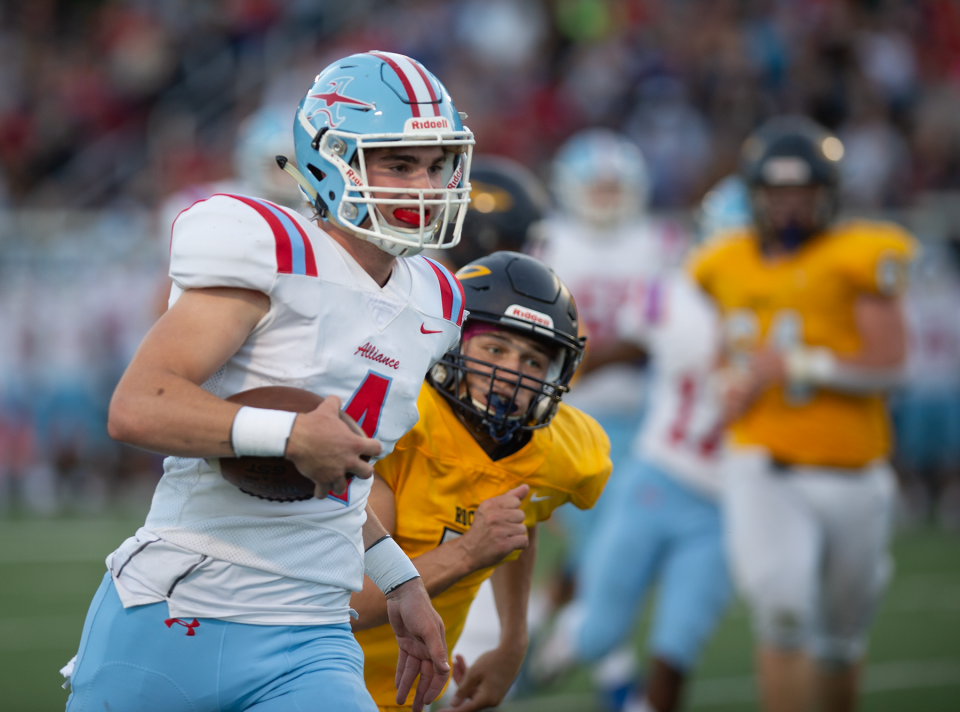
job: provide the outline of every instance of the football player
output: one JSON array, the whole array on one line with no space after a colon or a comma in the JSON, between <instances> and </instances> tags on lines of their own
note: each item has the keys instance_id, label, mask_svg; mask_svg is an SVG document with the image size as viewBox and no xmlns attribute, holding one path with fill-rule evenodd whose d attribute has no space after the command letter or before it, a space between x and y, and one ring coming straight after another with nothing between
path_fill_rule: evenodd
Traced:
<instances>
[{"instance_id":1,"label":"football player","mask_svg":"<svg viewBox=\"0 0 960 712\"><path fill-rule=\"evenodd\" d=\"M198 201L217 193L253 195L299 211L304 206L304 215L309 215L307 201L296 183L277 169L276 155L290 155L295 151L293 133L289 120L289 108L267 104L258 108L240 123L233 155L233 177L224 180L187 186L166 198L159 212L159 222L165 247L170 237L170 227L178 214Z\"/></svg>"},{"instance_id":2,"label":"football player","mask_svg":"<svg viewBox=\"0 0 960 712\"><path fill-rule=\"evenodd\" d=\"M641 151L628 138L607 129L588 129L575 134L558 151L552 167L552 189L558 210L536 229L537 239L531 243L530 252L553 268L571 290L581 316L583 333L589 336L588 351L580 375L569 396L569 402L596 418L611 439L611 454L614 465L628 452L630 440L636 431L640 415L643 388L642 353L617 337L616 315L631 293L642 289L647 280L680 261L684 242L680 232L654 223L644 214L650 190L648 174ZM568 545L567 574L576 570L584 557L589 536L603 506L583 513L568 507L557 512ZM557 604L568 594L559 592Z\"/></svg>"},{"instance_id":3,"label":"football player","mask_svg":"<svg viewBox=\"0 0 960 712\"><path fill-rule=\"evenodd\" d=\"M723 550L723 524L718 500L723 428L716 381L721 327L712 303L680 272L652 281L620 311L620 336L648 352L651 372L647 413L630 454L605 496L605 509L590 542L591 555L585 558L577 573L578 589L574 601L561 611L551 635L539 644L530 664L531 679L542 683L557 678L576 664L598 664L593 672L606 707L632 712L672 712L679 708L683 686L701 650L730 601L733 591ZM632 635L646 594L655 582L659 585L649 644L651 659L644 684L638 684Z\"/></svg>"},{"instance_id":4,"label":"football player","mask_svg":"<svg viewBox=\"0 0 960 712\"><path fill-rule=\"evenodd\" d=\"M717 371L720 355L720 323L714 306L681 271L673 271L642 286L621 309L618 316L618 336L645 351L650 361L650 392L643 423L614 486L610 487L604 516L590 543L595 555L585 559L577 577L582 583L574 601L561 613L552 635L536 647L530 674L536 680L555 679L575 664L604 661L594 673L608 708L634 712L671 712L679 707L686 679L733 594L722 543L722 519L718 501L722 430ZM750 222L747 188L738 176L728 176L711 189L703 199L697 224L702 241ZM632 633L646 593L656 581L659 585L649 644L650 658L645 681L638 684Z\"/></svg>"},{"instance_id":5,"label":"football player","mask_svg":"<svg viewBox=\"0 0 960 712\"><path fill-rule=\"evenodd\" d=\"M420 63L398 54L372 52L346 57L323 70L297 108L293 124L299 172L289 167L318 212L317 223L266 200L231 194L216 195L181 213L173 228L170 274L174 283L170 308L147 335L115 392L108 425L113 438L169 455L144 526L107 558L108 570L90 608L70 678L72 692L66 709L239 710L376 710L362 680L362 654L350 630L350 595L362 589L364 572L383 591L400 652L396 667L397 694L404 700L419 674L414 710L435 698L449 675L442 621L432 608L418 573L367 505L373 466L417 420L416 400L426 372L458 341L464 306L461 286L444 268L418 254L424 247L455 244L468 200L472 140L443 86ZM287 457L316 485L316 498L293 502L260 500L227 483L220 474L218 457ZM307 414L237 406L224 398L267 384L294 386L325 396L322 406ZM338 418L341 402L365 432L358 436Z\"/></svg>"},{"instance_id":6,"label":"football player","mask_svg":"<svg viewBox=\"0 0 960 712\"><path fill-rule=\"evenodd\" d=\"M837 223L838 163L844 152L840 140L804 117L777 117L758 129L742 146L742 174L750 188L753 226L710 242L691 261L691 275L714 300L723 317L729 370L724 403L731 423L732 452L725 460L724 494L729 550L735 579L752 609L763 707L773 712L806 710L817 694L825 711L853 710L870 620L889 575L887 547L895 482L887 462L890 440L882 393L897 381L905 353L904 323L899 302L915 242L901 228L888 223L857 221Z\"/></svg>"},{"instance_id":7,"label":"football player","mask_svg":"<svg viewBox=\"0 0 960 712\"><path fill-rule=\"evenodd\" d=\"M531 257L516 252L498 252L469 264L456 273L464 286L468 316L461 341L431 371L418 400L420 422L400 440L391 455L378 462L370 499L373 510L411 558L444 621L449 650L456 644L472 602L482 582L491 578L500 622L500 644L469 665L458 655L453 670L458 689L451 706L463 711L495 707L503 699L523 661L527 645L526 613L536 549L536 525L567 501L582 509L595 504L611 470L608 439L595 420L560 401L582 357L583 341L578 335L577 311L567 289L549 268ZM366 682L381 710L396 709L393 687L397 641L387 624L387 601L371 580L350 601L360 616L353 626L364 652Z\"/></svg>"}]
</instances>

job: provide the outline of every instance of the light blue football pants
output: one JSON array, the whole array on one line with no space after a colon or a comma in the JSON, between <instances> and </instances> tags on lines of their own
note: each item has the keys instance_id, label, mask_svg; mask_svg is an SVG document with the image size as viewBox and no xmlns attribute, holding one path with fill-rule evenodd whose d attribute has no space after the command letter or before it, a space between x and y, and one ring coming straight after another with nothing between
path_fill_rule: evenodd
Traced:
<instances>
[{"instance_id":1,"label":"light blue football pants","mask_svg":"<svg viewBox=\"0 0 960 712\"><path fill-rule=\"evenodd\" d=\"M261 626L206 619L170 622L165 602L124 609L108 572L97 592L86 617L66 708L68 712L236 712L247 710L254 712L374 712L378 711L363 682L363 654L348 624L320 626Z\"/></svg>"},{"instance_id":2,"label":"light blue football pants","mask_svg":"<svg viewBox=\"0 0 960 712\"><path fill-rule=\"evenodd\" d=\"M733 590L724 554L721 512L717 504L647 463L628 460L607 497L608 502L578 573L579 598L585 617L576 642L577 656L587 663L602 658L632 634L646 593L655 580L659 580L659 591L649 643L650 653L681 670L690 669L731 599Z\"/></svg>"}]
</instances>

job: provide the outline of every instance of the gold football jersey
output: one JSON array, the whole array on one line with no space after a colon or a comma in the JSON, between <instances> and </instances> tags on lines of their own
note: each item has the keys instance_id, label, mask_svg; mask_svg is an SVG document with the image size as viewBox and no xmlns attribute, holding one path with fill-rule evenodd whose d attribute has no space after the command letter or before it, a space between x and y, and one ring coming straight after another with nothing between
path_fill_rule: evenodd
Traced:
<instances>
[{"instance_id":1,"label":"gold football jersey","mask_svg":"<svg viewBox=\"0 0 960 712\"><path fill-rule=\"evenodd\" d=\"M396 525L392 536L412 559L468 531L479 503L526 483L531 489L522 504L527 528L549 518L553 510L567 501L582 509L594 506L612 470L608 437L596 421L571 406L562 404L549 426L534 431L531 440L518 452L493 462L454 413L447 401L431 386L424 383L418 401L419 423L397 443L393 452L374 466L394 492L396 504ZM389 624L355 633L364 653L366 685L380 708L396 707L394 682L398 653L397 641ZM462 631L469 608L482 582L493 573L493 566L467 576L433 599L433 605L444 620L448 651L452 651ZM507 559L519 557L517 551Z\"/></svg>"},{"instance_id":2,"label":"gold football jersey","mask_svg":"<svg viewBox=\"0 0 960 712\"><path fill-rule=\"evenodd\" d=\"M792 255L768 259L762 253L754 233L748 231L732 232L711 241L693 256L689 268L694 279L714 298L723 315L727 356L733 363L763 342L783 350L801 344L826 347L840 355L856 353L860 347L853 306L860 295L898 296L905 288L908 265L916 249L914 240L900 228L890 223L858 221L843 224L810 240ZM764 446L776 460L790 463L855 468L888 454L890 443L889 428L881 395L857 396L809 387L780 386L768 389L732 428L734 444Z\"/></svg>"}]
</instances>

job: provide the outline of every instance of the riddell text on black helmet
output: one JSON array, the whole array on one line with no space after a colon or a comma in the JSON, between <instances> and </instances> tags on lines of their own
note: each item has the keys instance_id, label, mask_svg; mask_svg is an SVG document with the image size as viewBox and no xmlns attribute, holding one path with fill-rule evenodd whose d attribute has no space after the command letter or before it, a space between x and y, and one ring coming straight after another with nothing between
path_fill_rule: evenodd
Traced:
<instances>
[{"instance_id":1,"label":"riddell text on black helmet","mask_svg":"<svg viewBox=\"0 0 960 712\"><path fill-rule=\"evenodd\" d=\"M464 339L428 373L428 381L472 423L500 443L505 443L530 431L549 424L583 356L585 337L580 337L576 306L568 289L549 267L532 257L516 252L500 251L467 264L456 273L463 286L468 317L464 325L464 334L470 334L470 325L479 322L530 338L546 347L552 355L545 379L533 378L463 354ZM466 376L471 373L483 375L490 383L485 407L467 393ZM510 385L513 396L496 408L490 407L496 381ZM517 406L520 390L534 391L529 405L522 413Z\"/></svg>"}]
</instances>

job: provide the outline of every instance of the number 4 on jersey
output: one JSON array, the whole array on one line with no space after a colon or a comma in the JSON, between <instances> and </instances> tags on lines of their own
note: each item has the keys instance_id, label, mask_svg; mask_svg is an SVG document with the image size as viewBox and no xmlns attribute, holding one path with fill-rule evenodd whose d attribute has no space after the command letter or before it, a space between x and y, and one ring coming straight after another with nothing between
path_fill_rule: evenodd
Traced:
<instances>
[{"instance_id":1,"label":"number 4 on jersey","mask_svg":"<svg viewBox=\"0 0 960 712\"><path fill-rule=\"evenodd\" d=\"M344 412L349 415L356 421L367 436L373 438L378 430L381 413L391 384L391 379L371 371L369 371L360 385L352 395L344 408Z\"/></svg>"},{"instance_id":2,"label":"number 4 on jersey","mask_svg":"<svg viewBox=\"0 0 960 712\"><path fill-rule=\"evenodd\" d=\"M367 436L373 438L378 430L380 417L390 387L391 379L376 373L369 371L360 385L351 396L343 411L349 415L356 421ZM344 503L349 503L349 485L352 481L353 476L348 474L348 489L341 495L334 494L332 490L328 492L328 496Z\"/></svg>"}]
</instances>

